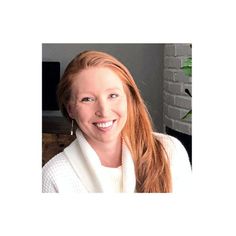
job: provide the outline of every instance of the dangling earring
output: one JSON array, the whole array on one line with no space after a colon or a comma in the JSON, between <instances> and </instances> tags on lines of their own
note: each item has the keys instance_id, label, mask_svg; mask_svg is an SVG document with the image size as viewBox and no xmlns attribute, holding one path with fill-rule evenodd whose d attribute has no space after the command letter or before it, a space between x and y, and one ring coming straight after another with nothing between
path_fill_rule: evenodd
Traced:
<instances>
[{"instance_id":1,"label":"dangling earring","mask_svg":"<svg viewBox=\"0 0 236 236\"><path fill-rule=\"evenodd\" d=\"M71 129L70 135L73 135L74 131L73 133L74 120L72 118Z\"/></svg>"}]
</instances>

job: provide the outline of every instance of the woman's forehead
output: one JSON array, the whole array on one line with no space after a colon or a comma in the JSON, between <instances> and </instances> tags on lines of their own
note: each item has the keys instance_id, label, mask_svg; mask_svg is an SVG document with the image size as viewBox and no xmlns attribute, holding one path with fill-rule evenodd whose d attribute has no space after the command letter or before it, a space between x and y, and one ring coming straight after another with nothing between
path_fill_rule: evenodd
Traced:
<instances>
[{"instance_id":1,"label":"woman's forehead","mask_svg":"<svg viewBox=\"0 0 236 236\"><path fill-rule=\"evenodd\" d=\"M94 90L94 89L99 91L111 89L123 89L123 83L117 73L111 69L107 67L92 67L83 70L74 76L73 80L72 89L77 91L78 92L86 90Z\"/></svg>"}]
</instances>

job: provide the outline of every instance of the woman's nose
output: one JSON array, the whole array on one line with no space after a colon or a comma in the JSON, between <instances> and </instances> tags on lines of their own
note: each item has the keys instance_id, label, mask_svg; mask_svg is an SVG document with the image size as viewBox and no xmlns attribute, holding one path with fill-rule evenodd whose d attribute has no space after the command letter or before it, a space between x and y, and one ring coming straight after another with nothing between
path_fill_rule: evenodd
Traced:
<instances>
[{"instance_id":1,"label":"woman's nose","mask_svg":"<svg viewBox=\"0 0 236 236\"><path fill-rule=\"evenodd\" d=\"M110 107L107 101L103 100L99 100L98 102L97 100L97 104L95 114L100 117L104 117L108 116L108 115L110 109Z\"/></svg>"}]
</instances>

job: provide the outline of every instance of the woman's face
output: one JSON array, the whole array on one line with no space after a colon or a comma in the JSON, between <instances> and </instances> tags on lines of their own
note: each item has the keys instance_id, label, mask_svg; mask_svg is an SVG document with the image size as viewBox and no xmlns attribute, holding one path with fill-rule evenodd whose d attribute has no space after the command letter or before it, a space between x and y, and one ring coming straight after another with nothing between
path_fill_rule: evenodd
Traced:
<instances>
[{"instance_id":1,"label":"woman's face","mask_svg":"<svg viewBox=\"0 0 236 236\"><path fill-rule=\"evenodd\" d=\"M74 77L74 81L72 85L72 96L67 108L69 114L72 119L75 119L78 125L84 134L87 140L91 143L116 141L120 137L122 129L124 128L127 118L127 99L122 82L116 73L112 70L106 67L91 67L80 72Z\"/></svg>"}]
</instances>

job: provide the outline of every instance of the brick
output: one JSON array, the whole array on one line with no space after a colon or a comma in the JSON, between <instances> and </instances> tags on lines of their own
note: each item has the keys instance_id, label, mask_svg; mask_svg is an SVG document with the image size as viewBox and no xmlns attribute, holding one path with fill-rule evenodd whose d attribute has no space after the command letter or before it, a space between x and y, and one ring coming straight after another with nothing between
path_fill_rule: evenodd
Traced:
<instances>
[{"instance_id":1,"label":"brick","mask_svg":"<svg viewBox=\"0 0 236 236\"><path fill-rule=\"evenodd\" d=\"M173 129L174 120L165 115L164 118L164 125L167 126L168 126L168 127Z\"/></svg>"},{"instance_id":2,"label":"brick","mask_svg":"<svg viewBox=\"0 0 236 236\"><path fill-rule=\"evenodd\" d=\"M186 134L191 135L191 124L180 121L174 121L173 128L175 130Z\"/></svg>"},{"instance_id":3,"label":"brick","mask_svg":"<svg viewBox=\"0 0 236 236\"><path fill-rule=\"evenodd\" d=\"M192 78L185 75L183 70L179 70L175 72L173 77L175 78L172 80L179 82L189 83L193 80L190 79Z\"/></svg>"},{"instance_id":4,"label":"brick","mask_svg":"<svg viewBox=\"0 0 236 236\"><path fill-rule=\"evenodd\" d=\"M175 96L170 94L166 92L164 92L163 96L164 94L164 102L167 104L171 105L175 105Z\"/></svg>"},{"instance_id":5,"label":"brick","mask_svg":"<svg viewBox=\"0 0 236 236\"><path fill-rule=\"evenodd\" d=\"M173 94L181 95L183 92L183 84L179 83L173 83L169 82L168 84L168 88L167 91Z\"/></svg>"},{"instance_id":6,"label":"brick","mask_svg":"<svg viewBox=\"0 0 236 236\"><path fill-rule=\"evenodd\" d=\"M180 109L173 106L168 106L168 114L167 112L168 117L171 117L169 118L180 120L181 116L181 114Z\"/></svg>"},{"instance_id":7,"label":"brick","mask_svg":"<svg viewBox=\"0 0 236 236\"><path fill-rule=\"evenodd\" d=\"M174 71L169 69L164 69L164 79L167 80L174 81L175 79L174 75Z\"/></svg>"},{"instance_id":8,"label":"brick","mask_svg":"<svg viewBox=\"0 0 236 236\"><path fill-rule=\"evenodd\" d=\"M165 91L168 91L169 89L169 82L168 81L164 81L164 86L163 86Z\"/></svg>"},{"instance_id":9,"label":"brick","mask_svg":"<svg viewBox=\"0 0 236 236\"><path fill-rule=\"evenodd\" d=\"M168 111L168 105L164 102L163 110L163 114L166 115L167 115Z\"/></svg>"},{"instance_id":10,"label":"brick","mask_svg":"<svg viewBox=\"0 0 236 236\"><path fill-rule=\"evenodd\" d=\"M175 47L175 56L184 56L191 57L192 53L192 49L190 48L190 44L176 44Z\"/></svg>"},{"instance_id":11,"label":"brick","mask_svg":"<svg viewBox=\"0 0 236 236\"><path fill-rule=\"evenodd\" d=\"M164 62L164 66L168 68L175 68L179 69L183 64L183 59L181 58L169 57L165 57Z\"/></svg>"},{"instance_id":12,"label":"brick","mask_svg":"<svg viewBox=\"0 0 236 236\"><path fill-rule=\"evenodd\" d=\"M164 55L167 56L175 56L175 45L173 44L166 44L164 50Z\"/></svg>"},{"instance_id":13,"label":"brick","mask_svg":"<svg viewBox=\"0 0 236 236\"><path fill-rule=\"evenodd\" d=\"M179 107L187 109L191 109L192 106L191 99L190 97L182 96L175 96L175 105Z\"/></svg>"}]
</instances>

